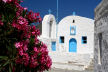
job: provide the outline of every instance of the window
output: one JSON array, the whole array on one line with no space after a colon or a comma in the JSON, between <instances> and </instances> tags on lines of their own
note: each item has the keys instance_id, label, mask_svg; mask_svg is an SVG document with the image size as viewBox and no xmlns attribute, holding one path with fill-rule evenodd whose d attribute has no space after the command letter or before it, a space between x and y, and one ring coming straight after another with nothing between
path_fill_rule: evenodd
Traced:
<instances>
[{"instance_id":1,"label":"window","mask_svg":"<svg viewBox=\"0 0 108 72\"><path fill-rule=\"evenodd\" d=\"M82 36L82 44L87 44L87 36Z\"/></svg>"},{"instance_id":2,"label":"window","mask_svg":"<svg viewBox=\"0 0 108 72\"><path fill-rule=\"evenodd\" d=\"M71 26L70 29L70 35L76 35L76 26Z\"/></svg>"},{"instance_id":3,"label":"window","mask_svg":"<svg viewBox=\"0 0 108 72\"><path fill-rule=\"evenodd\" d=\"M102 52L102 33L99 33L98 36L98 64L101 64Z\"/></svg>"},{"instance_id":4,"label":"window","mask_svg":"<svg viewBox=\"0 0 108 72\"><path fill-rule=\"evenodd\" d=\"M49 39L51 37L52 31L52 25L53 21L50 21L49 28Z\"/></svg>"},{"instance_id":5,"label":"window","mask_svg":"<svg viewBox=\"0 0 108 72\"><path fill-rule=\"evenodd\" d=\"M73 23L75 23L75 20L73 20Z\"/></svg>"},{"instance_id":6,"label":"window","mask_svg":"<svg viewBox=\"0 0 108 72\"><path fill-rule=\"evenodd\" d=\"M59 41L60 43L64 43L64 36L61 36Z\"/></svg>"},{"instance_id":7,"label":"window","mask_svg":"<svg viewBox=\"0 0 108 72\"><path fill-rule=\"evenodd\" d=\"M52 47L51 45L52 51L56 51L56 42L52 42Z\"/></svg>"}]
</instances>

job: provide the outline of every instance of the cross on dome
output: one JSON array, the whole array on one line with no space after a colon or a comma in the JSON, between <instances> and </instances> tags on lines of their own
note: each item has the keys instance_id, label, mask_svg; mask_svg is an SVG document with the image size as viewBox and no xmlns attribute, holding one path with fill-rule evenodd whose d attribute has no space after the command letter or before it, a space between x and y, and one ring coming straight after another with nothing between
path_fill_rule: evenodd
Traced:
<instances>
[{"instance_id":1,"label":"cross on dome","mask_svg":"<svg viewBox=\"0 0 108 72\"><path fill-rule=\"evenodd\" d=\"M50 8L48 11L50 15L51 13L52 12Z\"/></svg>"},{"instance_id":2,"label":"cross on dome","mask_svg":"<svg viewBox=\"0 0 108 72\"><path fill-rule=\"evenodd\" d=\"M73 15L76 15L76 12L74 10Z\"/></svg>"}]
</instances>

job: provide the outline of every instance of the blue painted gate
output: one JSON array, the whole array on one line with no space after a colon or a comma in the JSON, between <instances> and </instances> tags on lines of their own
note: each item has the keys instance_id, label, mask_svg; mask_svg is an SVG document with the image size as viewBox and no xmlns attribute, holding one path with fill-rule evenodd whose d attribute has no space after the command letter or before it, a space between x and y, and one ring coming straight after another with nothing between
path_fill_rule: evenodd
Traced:
<instances>
[{"instance_id":1,"label":"blue painted gate","mask_svg":"<svg viewBox=\"0 0 108 72\"><path fill-rule=\"evenodd\" d=\"M56 51L56 42L52 42L52 47L51 45L52 51Z\"/></svg>"},{"instance_id":2,"label":"blue painted gate","mask_svg":"<svg viewBox=\"0 0 108 72\"><path fill-rule=\"evenodd\" d=\"M73 38L69 40L69 52L77 52L77 43L76 39Z\"/></svg>"}]
</instances>

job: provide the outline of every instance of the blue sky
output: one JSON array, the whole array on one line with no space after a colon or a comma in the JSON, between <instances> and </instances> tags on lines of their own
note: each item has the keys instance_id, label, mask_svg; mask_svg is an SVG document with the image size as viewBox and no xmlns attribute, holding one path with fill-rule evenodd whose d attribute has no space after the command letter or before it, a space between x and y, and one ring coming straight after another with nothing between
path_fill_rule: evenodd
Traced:
<instances>
[{"instance_id":1,"label":"blue sky","mask_svg":"<svg viewBox=\"0 0 108 72\"><path fill-rule=\"evenodd\" d=\"M100 0L59 0L59 21L63 18L65 17L73 14L73 10L74 11L77 13L75 14L81 16L94 19L94 8L96 8L96 6L102 1ZM53 13L56 17L56 13L57 7L56 9L57 5L57 0L24 0L24 2L22 4L23 7L27 7L28 9L33 11L34 12L39 12L42 18L47 14L48 14L48 10L51 9L52 11L52 15Z\"/></svg>"}]
</instances>

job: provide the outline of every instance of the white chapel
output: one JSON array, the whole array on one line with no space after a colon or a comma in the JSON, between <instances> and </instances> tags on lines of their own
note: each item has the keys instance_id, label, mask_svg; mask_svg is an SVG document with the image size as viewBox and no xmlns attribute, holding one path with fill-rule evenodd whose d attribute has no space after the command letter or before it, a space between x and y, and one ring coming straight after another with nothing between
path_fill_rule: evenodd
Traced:
<instances>
[{"instance_id":1,"label":"white chapel","mask_svg":"<svg viewBox=\"0 0 108 72\"><path fill-rule=\"evenodd\" d=\"M82 70L89 68L93 65L92 63L93 59L94 43L94 20L89 18L79 16L75 15L72 15L64 17L61 21L57 23L54 15L50 14L46 15L45 15L42 22L42 34L39 39L45 43L46 43L47 46L49 51L49 55L51 56L53 64L52 63L52 67L65 69L69 69Z\"/></svg>"}]
</instances>

